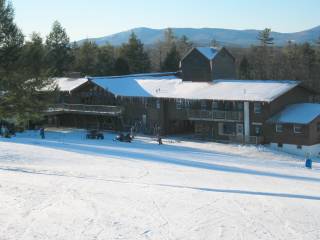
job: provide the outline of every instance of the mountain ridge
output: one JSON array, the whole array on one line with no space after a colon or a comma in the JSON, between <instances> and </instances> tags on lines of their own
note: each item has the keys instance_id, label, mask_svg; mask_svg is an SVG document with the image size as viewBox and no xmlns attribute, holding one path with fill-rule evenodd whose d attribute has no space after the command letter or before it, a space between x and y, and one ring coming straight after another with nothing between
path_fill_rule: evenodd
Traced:
<instances>
[{"instance_id":1,"label":"mountain ridge","mask_svg":"<svg viewBox=\"0 0 320 240\"><path fill-rule=\"evenodd\" d=\"M218 28L213 28L205 27L203 28L171 28L176 36L180 37L184 35L188 37L189 40L200 46L205 46L210 44L212 40L215 40L222 45L229 46L235 46L246 47L258 44L257 35L262 30L250 29L241 30ZM102 37L84 39L77 42L80 44L87 40L94 42L99 45L103 45L107 43L118 46L128 41L130 35L133 31L143 43L147 45L153 45L158 41L163 39L165 29L156 29L145 27L139 27ZM272 32L271 36L275 38L274 42L276 46L283 46L289 41L297 43L303 43L307 42L313 44L320 36L320 25L313 28L297 32L290 33Z\"/></svg>"}]
</instances>

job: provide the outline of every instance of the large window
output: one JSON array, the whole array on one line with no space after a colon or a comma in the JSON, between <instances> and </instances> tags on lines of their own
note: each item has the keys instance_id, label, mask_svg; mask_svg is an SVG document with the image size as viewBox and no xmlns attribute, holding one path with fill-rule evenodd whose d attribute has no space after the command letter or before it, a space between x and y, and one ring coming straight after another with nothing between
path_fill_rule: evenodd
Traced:
<instances>
[{"instance_id":1,"label":"large window","mask_svg":"<svg viewBox=\"0 0 320 240\"><path fill-rule=\"evenodd\" d=\"M276 132L277 133L282 133L283 131L283 125L281 124L276 124L276 130L275 128Z\"/></svg>"},{"instance_id":2,"label":"large window","mask_svg":"<svg viewBox=\"0 0 320 240\"><path fill-rule=\"evenodd\" d=\"M256 114L260 114L262 111L262 107L261 103L254 103L254 113Z\"/></svg>"}]
</instances>

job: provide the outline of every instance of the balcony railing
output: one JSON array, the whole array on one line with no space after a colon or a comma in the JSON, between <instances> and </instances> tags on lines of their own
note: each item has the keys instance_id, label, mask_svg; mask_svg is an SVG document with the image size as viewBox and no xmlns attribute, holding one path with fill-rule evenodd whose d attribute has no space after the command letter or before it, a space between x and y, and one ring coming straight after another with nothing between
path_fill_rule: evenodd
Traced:
<instances>
[{"instance_id":1,"label":"balcony railing","mask_svg":"<svg viewBox=\"0 0 320 240\"><path fill-rule=\"evenodd\" d=\"M48 114L67 113L77 113L93 115L102 115L113 116L117 116L121 115L122 111L122 108L117 106L98 105L94 105L74 104L57 104L47 108L49 109L45 112Z\"/></svg>"},{"instance_id":2,"label":"balcony railing","mask_svg":"<svg viewBox=\"0 0 320 240\"><path fill-rule=\"evenodd\" d=\"M188 110L187 113L188 118L191 120L207 120L216 121L220 120L233 121L242 121L243 119L243 112L239 111L230 111L214 110L210 111L206 110Z\"/></svg>"}]
</instances>

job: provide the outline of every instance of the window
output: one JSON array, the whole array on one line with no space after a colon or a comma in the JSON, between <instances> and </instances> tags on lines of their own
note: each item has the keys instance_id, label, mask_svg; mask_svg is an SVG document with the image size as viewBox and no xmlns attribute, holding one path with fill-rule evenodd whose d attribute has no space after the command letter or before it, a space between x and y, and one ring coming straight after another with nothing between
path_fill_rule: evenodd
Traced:
<instances>
[{"instance_id":1,"label":"window","mask_svg":"<svg viewBox=\"0 0 320 240\"><path fill-rule=\"evenodd\" d=\"M320 132L320 122L318 122L317 125L317 132Z\"/></svg>"},{"instance_id":2,"label":"window","mask_svg":"<svg viewBox=\"0 0 320 240\"><path fill-rule=\"evenodd\" d=\"M212 104L212 109L214 110L218 110L219 106L218 102L217 101L213 101Z\"/></svg>"},{"instance_id":3,"label":"window","mask_svg":"<svg viewBox=\"0 0 320 240\"><path fill-rule=\"evenodd\" d=\"M260 114L262 111L262 107L261 103L254 103L254 113L256 114Z\"/></svg>"},{"instance_id":4,"label":"window","mask_svg":"<svg viewBox=\"0 0 320 240\"><path fill-rule=\"evenodd\" d=\"M207 105L206 101L202 100L204 101L201 101L201 110L206 110L207 106Z\"/></svg>"},{"instance_id":5,"label":"window","mask_svg":"<svg viewBox=\"0 0 320 240\"><path fill-rule=\"evenodd\" d=\"M226 111L231 110L232 110L232 103L230 102L225 102L225 110L228 110Z\"/></svg>"},{"instance_id":6,"label":"window","mask_svg":"<svg viewBox=\"0 0 320 240\"><path fill-rule=\"evenodd\" d=\"M256 125L255 128L255 134L258 136L260 136L262 131L262 127L260 125Z\"/></svg>"},{"instance_id":7,"label":"window","mask_svg":"<svg viewBox=\"0 0 320 240\"><path fill-rule=\"evenodd\" d=\"M185 100L185 107L186 109L190 109L191 107L191 101L189 100Z\"/></svg>"},{"instance_id":8,"label":"window","mask_svg":"<svg viewBox=\"0 0 320 240\"><path fill-rule=\"evenodd\" d=\"M219 123L219 135L235 135L235 124L231 123Z\"/></svg>"},{"instance_id":9,"label":"window","mask_svg":"<svg viewBox=\"0 0 320 240\"><path fill-rule=\"evenodd\" d=\"M294 133L302 133L302 126L300 125L294 125Z\"/></svg>"},{"instance_id":10,"label":"window","mask_svg":"<svg viewBox=\"0 0 320 240\"><path fill-rule=\"evenodd\" d=\"M283 131L283 125L281 124L276 124L276 133L282 133Z\"/></svg>"},{"instance_id":11,"label":"window","mask_svg":"<svg viewBox=\"0 0 320 240\"><path fill-rule=\"evenodd\" d=\"M176 102L176 109L180 110L183 109L183 103L182 99L177 99Z\"/></svg>"},{"instance_id":12,"label":"window","mask_svg":"<svg viewBox=\"0 0 320 240\"><path fill-rule=\"evenodd\" d=\"M159 109L160 109L160 104L161 106L160 102L160 99L156 99L156 108Z\"/></svg>"},{"instance_id":13,"label":"window","mask_svg":"<svg viewBox=\"0 0 320 240\"><path fill-rule=\"evenodd\" d=\"M283 144L282 143L278 143L278 148L282 148L283 146Z\"/></svg>"},{"instance_id":14,"label":"window","mask_svg":"<svg viewBox=\"0 0 320 240\"><path fill-rule=\"evenodd\" d=\"M237 104L237 108L240 112L241 110L242 112L244 105L242 102L238 102Z\"/></svg>"}]
</instances>

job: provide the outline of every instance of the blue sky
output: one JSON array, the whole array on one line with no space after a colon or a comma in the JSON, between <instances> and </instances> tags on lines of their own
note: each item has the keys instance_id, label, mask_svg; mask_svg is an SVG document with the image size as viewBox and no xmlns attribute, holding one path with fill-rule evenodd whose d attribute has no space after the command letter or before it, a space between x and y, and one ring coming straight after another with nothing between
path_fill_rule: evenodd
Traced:
<instances>
[{"instance_id":1,"label":"blue sky","mask_svg":"<svg viewBox=\"0 0 320 240\"><path fill-rule=\"evenodd\" d=\"M166 27L207 27L241 29L261 29L268 27L275 31L288 32L293 32L308 29L320 25L320 0L269 0L265 1L261 0L11 0L15 9L16 17L16 21L19 26L27 36L34 31L41 33L43 37L47 35L54 20L58 20L66 29L72 41L90 37L99 37L126 30L137 27L165 28Z\"/></svg>"}]
</instances>

